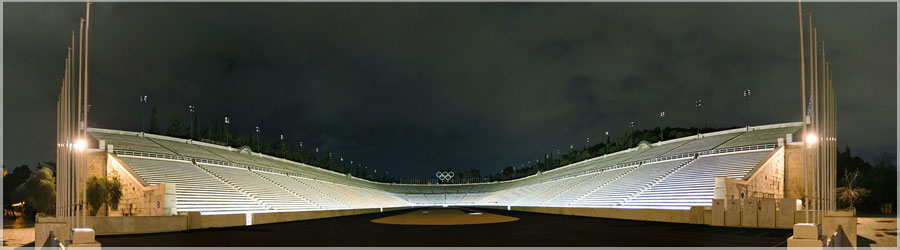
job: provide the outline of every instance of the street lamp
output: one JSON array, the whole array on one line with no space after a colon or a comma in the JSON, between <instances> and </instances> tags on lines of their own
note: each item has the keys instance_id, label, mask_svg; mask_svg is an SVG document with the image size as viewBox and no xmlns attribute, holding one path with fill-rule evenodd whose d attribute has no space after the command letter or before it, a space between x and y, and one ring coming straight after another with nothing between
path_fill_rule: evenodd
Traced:
<instances>
[{"instance_id":1,"label":"street lamp","mask_svg":"<svg viewBox=\"0 0 900 250\"><path fill-rule=\"evenodd\" d=\"M143 96L139 96L139 102L142 103L141 111L142 115L141 114L142 122L142 132L145 132L145 114L146 104L148 101L148 96L146 95L141 95Z\"/></svg>"},{"instance_id":2,"label":"street lamp","mask_svg":"<svg viewBox=\"0 0 900 250\"><path fill-rule=\"evenodd\" d=\"M660 137L659 141L663 141L664 139L663 124L662 126L663 120L663 119L665 116L665 112L663 111L664 112L660 112Z\"/></svg>"},{"instance_id":3,"label":"street lamp","mask_svg":"<svg viewBox=\"0 0 900 250\"><path fill-rule=\"evenodd\" d=\"M257 150L259 153L260 149L260 129L258 125L257 127L256 125L255 130L257 134Z\"/></svg>"},{"instance_id":4,"label":"street lamp","mask_svg":"<svg viewBox=\"0 0 900 250\"><path fill-rule=\"evenodd\" d=\"M226 145L230 144L228 143L230 135L229 133L229 129L228 129L230 121L228 117L226 116L225 115L224 119L226 134L225 132Z\"/></svg>"},{"instance_id":5,"label":"street lamp","mask_svg":"<svg viewBox=\"0 0 900 250\"><path fill-rule=\"evenodd\" d=\"M191 132L190 139L192 140L194 137L194 133L195 129L194 126L195 126L194 122L194 118L195 106L189 105L188 107L191 115L189 119L191 120Z\"/></svg>"},{"instance_id":6,"label":"street lamp","mask_svg":"<svg viewBox=\"0 0 900 250\"><path fill-rule=\"evenodd\" d=\"M700 113L702 105L702 99L698 99L695 103L695 106L697 110L697 121L696 119L697 125L697 134L699 138L700 132L700 124L699 126L700 120Z\"/></svg>"},{"instance_id":7,"label":"street lamp","mask_svg":"<svg viewBox=\"0 0 900 250\"><path fill-rule=\"evenodd\" d=\"M75 148L79 151L83 151L86 147L86 142L82 139L80 139L74 144Z\"/></svg>"},{"instance_id":8,"label":"street lamp","mask_svg":"<svg viewBox=\"0 0 900 250\"><path fill-rule=\"evenodd\" d=\"M807 135L806 140L808 144L814 144L816 143L818 139L816 135L811 133Z\"/></svg>"},{"instance_id":9,"label":"street lamp","mask_svg":"<svg viewBox=\"0 0 900 250\"><path fill-rule=\"evenodd\" d=\"M743 94L746 100L746 115L747 131L749 132L750 125L749 127L750 120L750 116L749 103L751 93L750 89L746 89Z\"/></svg>"},{"instance_id":10,"label":"street lamp","mask_svg":"<svg viewBox=\"0 0 900 250\"><path fill-rule=\"evenodd\" d=\"M607 143L608 145L610 141L609 132L607 131L605 131L605 134L607 138Z\"/></svg>"}]
</instances>

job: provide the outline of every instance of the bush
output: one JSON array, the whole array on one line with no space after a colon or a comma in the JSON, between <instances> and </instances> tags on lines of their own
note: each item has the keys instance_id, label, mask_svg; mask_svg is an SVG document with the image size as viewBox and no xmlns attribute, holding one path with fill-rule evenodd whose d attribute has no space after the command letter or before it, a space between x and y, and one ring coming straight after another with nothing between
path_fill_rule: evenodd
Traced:
<instances>
[{"instance_id":1,"label":"bush","mask_svg":"<svg viewBox=\"0 0 900 250\"><path fill-rule=\"evenodd\" d=\"M123 195L122 192L122 185L118 178L119 177L112 177L112 179L108 179L97 176L93 176L89 178L87 185L87 201L88 205L92 210L92 215L96 215L98 209L104 205L108 205L111 209L116 210Z\"/></svg>"},{"instance_id":2,"label":"bush","mask_svg":"<svg viewBox=\"0 0 900 250\"><path fill-rule=\"evenodd\" d=\"M109 196L106 179L98 176L91 176L87 183L87 203L91 210L91 215L96 215L97 210L104 204L108 203Z\"/></svg>"},{"instance_id":3,"label":"bush","mask_svg":"<svg viewBox=\"0 0 900 250\"><path fill-rule=\"evenodd\" d=\"M25 201L25 206L26 214L40 213L49 214L55 213L55 209L56 195L55 190L56 188L52 170L48 168L40 168L29 176L26 180L15 188L11 198L16 201Z\"/></svg>"}]
</instances>

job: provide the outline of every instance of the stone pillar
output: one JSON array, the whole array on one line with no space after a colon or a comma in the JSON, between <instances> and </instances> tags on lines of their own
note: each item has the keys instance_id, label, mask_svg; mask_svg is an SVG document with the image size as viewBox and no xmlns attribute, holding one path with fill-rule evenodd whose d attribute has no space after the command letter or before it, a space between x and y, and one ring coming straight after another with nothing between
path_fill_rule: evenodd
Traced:
<instances>
[{"instance_id":1,"label":"stone pillar","mask_svg":"<svg viewBox=\"0 0 900 250\"><path fill-rule=\"evenodd\" d=\"M776 222L776 227L781 228L791 228L794 224L795 219L794 216L797 209L796 204L798 199L788 198L780 198L780 204L778 212L778 216Z\"/></svg>"},{"instance_id":2,"label":"stone pillar","mask_svg":"<svg viewBox=\"0 0 900 250\"><path fill-rule=\"evenodd\" d=\"M62 218L52 217L46 217L42 215L37 215L34 231L35 240L34 245L36 250L47 249L57 249L59 245L54 245L54 239L51 239L51 232L58 232L53 234L57 240L61 241L61 239L67 235L58 233L66 230L66 223Z\"/></svg>"},{"instance_id":3,"label":"stone pillar","mask_svg":"<svg viewBox=\"0 0 900 250\"><path fill-rule=\"evenodd\" d=\"M725 199L727 198L726 183L725 177L715 177L714 180L714 199Z\"/></svg>"},{"instance_id":4,"label":"stone pillar","mask_svg":"<svg viewBox=\"0 0 900 250\"><path fill-rule=\"evenodd\" d=\"M712 208L712 212L710 225L717 226L724 226L725 216L725 199L713 199Z\"/></svg>"},{"instance_id":5,"label":"stone pillar","mask_svg":"<svg viewBox=\"0 0 900 250\"><path fill-rule=\"evenodd\" d=\"M765 198L760 201L760 209L758 219L758 227L771 228L776 228L776 212L777 212L775 199L769 198Z\"/></svg>"},{"instance_id":6,"label":"stone pillar","mask_svg":"<svg viewBox=\"0 0 900 250\"><path fill-rule=\"evenodd\" d=\"M740 200L736 199L726 199L725 216L725 226L741 226L741 205Z\"/></svg>"},{"instance_id":7,"label":"stone pillar","mask_svg":"<svg viewBox=\"0 0 900 250\"><path fill-rule=\"evenodd\" d=\"M748 227L758 227L758 216L759 210L758 203L758 199L754 198L747 198L742 200L741 226Z\"/></svg>"},{"instance_id":8,"label":"stone pillar","mask_svg":"<svg viewBox=\"0 0 900 250\"><path fill-rule=\"evenodd\" d=\"M690 223L699 224L704 224L704 210L705 210L703 206L692 206L690 209Z\"/></svg>"},{"instance_id":9,"label":"stone pillar","mask_svg":"<svg viewBox=\"0 0 900 250\"><path fill-rule=\"evenodd\" d=\"M852 247L857 247L857 219L855 216L855 211L826 211L822 224L822 228L823 232L827 237L831 237L836 231L838 227L841 227L847 238L843 240L848 241Z\"/></svg>"},{"instance_id":10,"label":"stone pillar","mask_svg":"<svg viewBox=\"0 0 900 250\"><path fill-rule=\"evenodd\" d=\"M71 230L72 236L72 242L66 246L69 247L81 250L101 250L101 244L95 240L95 233L93 229L89 228L75 228Z\"/></svg>"},{"instance_id":11,"label":"stone pillar","mask_svg":"<svg viewBox=\"0 0 900 250\"><path fill-rule=\"evenodd\" d=\"M824 239L821 235L821 228L819 225L811 223L798 223L793 226L793 231L794 235L788 238L787 244L789 248L795 247L799 247L820 249L824 247Z\"/></svg>"},{"instance_id":12,"label":"stone pillar","mask_svg":"<svg viewBox=\"0 0 900 250\"><path fill-rule=\"evenodd\" d=\"M177 215L177 206L176 191L175 193L176 188L175 184L171 183L164 183L165 187L163 201L164 205L163 206L163 215L168 216Z\"/></svg>"}]
</instances>

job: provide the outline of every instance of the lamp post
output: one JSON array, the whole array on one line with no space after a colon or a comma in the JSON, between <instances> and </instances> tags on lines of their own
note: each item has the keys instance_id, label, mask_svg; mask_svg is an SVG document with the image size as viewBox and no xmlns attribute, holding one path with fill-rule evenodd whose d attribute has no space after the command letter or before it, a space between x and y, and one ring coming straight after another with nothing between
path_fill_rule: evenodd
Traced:
<instances>
[{"instance_id":1,"label":"lamp post","mask_svg":"<svg viewBox=\"0 0 900 250\"><path fill-rule=\"evenodd\" d=\"M195 129L194 126L195 126L194 122L194 118L195 106L190 105L188 106L190 114L189 120L190 118L191 124L190 138L192 141L194 137L194 133Z\"/></svg>"},{"instance_id":2,"label":"lamp post","mask_svg":"<svg viewBox=\"0 0 900 250\"><path fill-rule=\"evenodd\" d=\"M228 117L226 116L224 117L225 129L226 131L224 135L223 136L225 137L226 141L226 145L229 145L229 141L230 133L228 128L229 126L230 121Z\"/></svg>"},{"instance_id":3,"label":"lamp post","mask_svg":"<svg viewBox=\"0 0 900 250\"><path fill-rule=\"evenodd\" d=\"M607 143L608 145L610 141L609 132L609 131L606 131L604 132L607 138Z\"/></svg>"},{"instance_id":4,"label":"lamp post","mask_svg":"<svg viewBox=\"0 0 900 250\"><path fill-rule=\"evenodd\" d=\"M660 138L659 140L660 142L664 140L663 123L663 119L665 116L665 112L663 111L664 112L660 112Z\"/></svg>"},{"instance_id":5,"label":"lamp post","mask_svg":"<svg viewBox=\"0 0 900 250\"><path fill-rule=\"evenodd\" d=\"M702 105L702 99L698 99L695 103L695 106L697 110L697 117L696 121L697 125L697 134L699 138L700 132L700 113Z\"/></svg>"},{"instance_id":6,"label":"lamp post","mask_svg":"<svg viewBox=\"0 0 900 250\"><path fill-rule=\"evenodd\" d=\"M143 96L139 96L139 102L142 103L141 106L141 110L142 116L141 114L142 126L142 132L145 132L145 114L146 104L148 100L148 96L146 95L141 95Z\"/></svg>"},{"instance_id":7,"label":"lamp post","mask_svg":"<svg viewBox=\"0 0 900 250\"><path fill-rule=\"evenodd\" d=\"M257 152L261 151L260 150L260 129L258 125L257 127L256 125L255 130L257 134Z\"/></svg>"},{"instance_id":8,"label":"lamp post","mask_svg":"<svg viewBox=\"0 0 900 250\"><path fill-rule=\"evenodd\" d=\"M746 100L746 118L747 128L747 132L749 132L750 125L749 127L750 121L750 113L749 104L751 92L750 89L748 89L744 91L744 96Z\"/></svg>"},{"instance_id":9,"label":"lamp post","mask_svg":"<svg viewBox=\"0 0 900 250\"><path fill-rule=\"evenodd\" d=\"M629 123L628 136L627 147L631 147L632 142L634 139L634 137L632 133L633 131L634 125L634 121L632 121Z\"/></svg>"}]
</instances>

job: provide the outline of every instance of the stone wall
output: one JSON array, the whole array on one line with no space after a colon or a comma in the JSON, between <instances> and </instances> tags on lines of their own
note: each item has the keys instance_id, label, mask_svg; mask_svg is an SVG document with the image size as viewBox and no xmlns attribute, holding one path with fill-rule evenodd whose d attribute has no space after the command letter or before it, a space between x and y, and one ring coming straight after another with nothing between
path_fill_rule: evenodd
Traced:
<instances>
[{"instance_id":1,"label":"stone wall","mask_svg":"<svg viewBox=\"0 0 900 250\"><path fill-rule=\"evenodd\" d=\"M110 178L114 176L118 177L122 185L123 196L117 210L108 209L107 211L109 216L158 216L173 215L177 214L175 190L175 184L166 184L166 183L149 186L117 157L109 153L107 160L107 171L106 175Z\"/></svg>"},{"instance_id":2,"label":"stone wall","mask_svg":"<svg viewBox=\"0 0 900 250\"><path fill-rule=\"evenodd\" d=\"M805 192L804 171L803 142L793 142L785 145L785 155L784 192L784 196L787 198L802 199Z\"/></svg>"},{"instance_id":3,"label":"stone wall","mask_svg":"<svg viewBox=\"0 0 900 250\"><path fill-rule=\"evenodd\" d=\"M704 216L700 214L702 210L674 210L652 209L627 209L605 208L583 208L561 207L525 207L511 206L510 210L518 211L557 214L592 217L649 221L700 224L705 224L702 220ZM486 207L495 209L498 207ZM506 207L500 207L500 209L506 209Z\"/></svg>"},{"instance_id":4,"label":"stone wall","mask_svg":"<svg viewBox=\"0 0 900 250\"><path fill-rule=\"evenodd\" d=\"M785 153L784 146L775 150L760 164L751 173L750 177L746 179L725 178L725 196L716 198L735 199L762 198L784 198L784 193Z\"/></svg>"}]
</instances>

